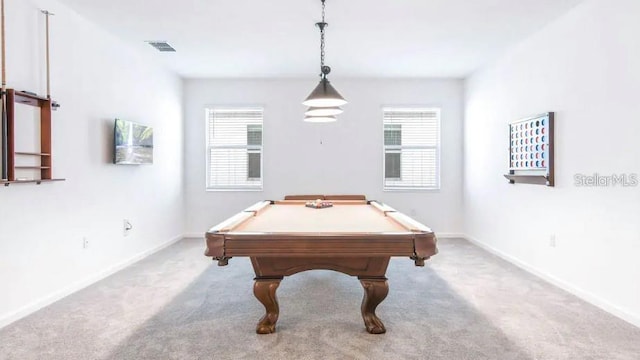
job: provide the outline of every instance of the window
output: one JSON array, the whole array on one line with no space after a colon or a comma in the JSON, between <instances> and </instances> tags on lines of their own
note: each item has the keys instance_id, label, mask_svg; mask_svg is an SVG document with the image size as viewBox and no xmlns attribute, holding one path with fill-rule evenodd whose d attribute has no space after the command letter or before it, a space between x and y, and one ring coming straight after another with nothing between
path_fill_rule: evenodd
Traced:
<instances>
[{"instance_id":1,"label":"window","mask_svg":"<svg viewBox=\"0 0 640 360\"><path fill-rule=\"evenodd\" d=\"M262 144L263 122L263 108L214 108L206 110L207 132L207 190L262 190L262 160L263 148Z\"/></svg>"},{"instance_id":2,"label":"window","mask_svg":"<svg viewBox=\"0 0 640 360\"><path fill-rule=\"evenodd\" d=\"M440 109L428 108L383 108L383 117L384 141L383 149L384 153L384 190L418 190L439 189L440 183L439 165L440 155Z\"/></svg>"}]
</instances>

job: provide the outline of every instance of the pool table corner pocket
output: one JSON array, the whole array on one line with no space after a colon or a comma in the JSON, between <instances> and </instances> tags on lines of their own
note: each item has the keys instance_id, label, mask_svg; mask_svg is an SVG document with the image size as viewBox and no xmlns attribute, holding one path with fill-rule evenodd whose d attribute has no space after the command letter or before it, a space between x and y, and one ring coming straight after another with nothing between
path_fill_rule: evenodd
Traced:
<instances>
[{"instance_id":1,"label":"pool table corner pocket","mask_svg":"<svg viewBox=\"0 0 640 360\"><path fill-rule=\"evenodd\" d=\"M212 257L213 260L218 260L220 266L224 266L228 264L228 259L231 258L225 256L225 235L217 232L207 232L205 235L206 241L206 245L205 256Z\"/></svg>"}]
</instances>

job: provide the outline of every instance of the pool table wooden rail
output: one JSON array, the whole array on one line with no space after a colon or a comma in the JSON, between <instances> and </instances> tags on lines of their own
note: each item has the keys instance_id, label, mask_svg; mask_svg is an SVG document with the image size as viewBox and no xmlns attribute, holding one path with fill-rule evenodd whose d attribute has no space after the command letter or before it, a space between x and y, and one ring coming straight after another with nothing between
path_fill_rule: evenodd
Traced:
<instances>
[{"instance_id":1,"label":"pool table wooden rail","mask_svg":"<svg viewBox=\"0 0 640 360\"><path fill-rule=\"evenodd\" d=\"M317 200L317 199L330 201L337 200L366 200L366 195L315 195L286 195L284 200Z\"/></svg>"},{"instance_id":2,"label":"pool table wooden rail","mask_svg":"<svg viewBox=\"0 0 640 360\"><path fill-rule=\"evenodd\" d=\"M417 266L424 266L424 261L437 252L436 244L437 240L431 229L385 205L376 201L363 201L353 200L335 201L336 205L363 204L370 204L384 215L401 225L407 230L403 232L369 233L365 232L355 233L281 233L234 231L235 228L252 217L256 216L273 204L303 204L305 200L288 200L284 201L262 201L251 206L242 212L211 228L206 234L206 255L218 260L220 266L227 265L230 258L239 256L258 257L356 257L365 255L371 257L406 256L413 259Z\"/></svg>"}]
</instances>

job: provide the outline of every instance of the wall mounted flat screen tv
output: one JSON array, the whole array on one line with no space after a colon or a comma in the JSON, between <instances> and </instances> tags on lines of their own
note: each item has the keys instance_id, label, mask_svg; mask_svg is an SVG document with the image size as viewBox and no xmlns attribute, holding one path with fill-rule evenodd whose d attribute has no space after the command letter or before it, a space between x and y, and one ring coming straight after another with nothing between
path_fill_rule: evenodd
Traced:
<instances>
[{"instance_id":1,"label":"wall mounted flat screen tv","mask_svg":"<svg viewBox=\"0 0 640 360\"><path fill-rule=\"evenodd\" d=\"M114 129L114 164L153 164L153 128L132 122L119 119L116 119Z\"/></svg>"}]
</instances>

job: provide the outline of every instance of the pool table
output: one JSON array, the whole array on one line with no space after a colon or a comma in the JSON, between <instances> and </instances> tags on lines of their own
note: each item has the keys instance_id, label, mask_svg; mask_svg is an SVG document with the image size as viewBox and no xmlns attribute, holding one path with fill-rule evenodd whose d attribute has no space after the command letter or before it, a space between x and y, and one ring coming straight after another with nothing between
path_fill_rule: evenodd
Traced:
<instances>
[{"instance_id":1,"label":"pool table","mask_svg":"<svg viewBox=\"0 0 640 360\"><path fill-rule=\"evenodd\" d=\"M358 200L332 200L333 207L318 209L305 207L306 200L261 201L210 229L206 234L206 255L218 261L218 265L225 266L231 257L250 257L255 273L254 295L264 305L266 312L257 325L257 334L268 334L274 332L279 313L276 291L283 277L309 270L321 269L337 271L352 276L357 276L365 290L361 310L366 329L369 333L380 334L386 331L384 324L375 314L376 307L384 300L388 293L388 284L385 274L391 256L410 257L417 266L424 266L425 260L437 253L435 234L429 228L388 206L376 201Z\"/></svg>"}]
</instances>

